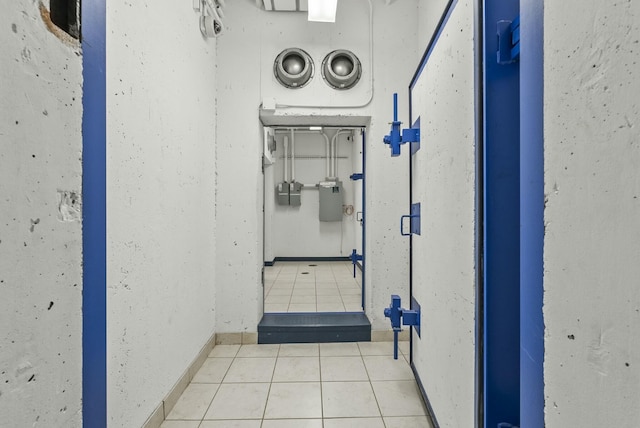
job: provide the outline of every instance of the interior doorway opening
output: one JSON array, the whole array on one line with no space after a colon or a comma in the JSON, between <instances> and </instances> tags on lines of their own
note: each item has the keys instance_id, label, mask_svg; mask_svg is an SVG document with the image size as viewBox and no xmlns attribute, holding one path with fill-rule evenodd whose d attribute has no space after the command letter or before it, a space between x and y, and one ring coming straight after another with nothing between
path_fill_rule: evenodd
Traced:
<instances>
[{"instance_id":1,"label":"interior doorway opening","mask_svg":"<svg viewBox=\"0 0 640 428\"><path fill-rule=\"evenodd\" d=\"M264 273L263 277L264 313L362 312L364 308L364 241L365 237L364 200L365 131L364 127L331 127L327 126L287 127L264 127Z\"/></svg>"}]
</instances>

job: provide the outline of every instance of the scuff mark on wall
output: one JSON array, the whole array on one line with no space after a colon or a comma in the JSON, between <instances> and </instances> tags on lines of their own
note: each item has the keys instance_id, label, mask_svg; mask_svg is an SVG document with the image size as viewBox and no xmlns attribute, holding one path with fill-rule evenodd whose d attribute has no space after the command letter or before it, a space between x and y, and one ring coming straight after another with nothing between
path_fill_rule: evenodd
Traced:
<instances>
[{"instance_id":1,"label":"scuff mark on wall","mask_svg":"<svg viewBox=\"0 0 640 428\"><path fill-rule=\"evenodd\" d=\"M31 226L30 227L30 232L32 232L33 233L35 229L35 225L39 224L41 219L37 218L34 220L35 219L30 219Z\"/></svg>"},{"instance_id":2,"label":"scuff mark on wall","mask_svg":"<svg viewBox=\"0 0 640 428\"><path fill-rule=\"evenodd\" d=\"M58 220L64 222L73 222L81 220L81 198L79 193L74 191L66 191L58 190L57 198L58 206Z\"/></svg>"}]
</instances>

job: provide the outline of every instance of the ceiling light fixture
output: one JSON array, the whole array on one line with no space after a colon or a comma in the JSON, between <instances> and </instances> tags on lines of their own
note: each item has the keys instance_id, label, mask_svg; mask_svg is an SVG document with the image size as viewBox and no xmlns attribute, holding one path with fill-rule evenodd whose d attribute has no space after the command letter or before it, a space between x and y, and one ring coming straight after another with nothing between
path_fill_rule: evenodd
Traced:
<instances>
[{"instance_id":1,"label":"ceiling light fixture","mask_svg":"<svg viewBox=\"0 0 640 428\"><path fill-rule=\"evenodd\" d=\"M329 22L334 23L336 18L337 0L308 0L308 21L321 22Z\"/></svg>"}]
</instances>

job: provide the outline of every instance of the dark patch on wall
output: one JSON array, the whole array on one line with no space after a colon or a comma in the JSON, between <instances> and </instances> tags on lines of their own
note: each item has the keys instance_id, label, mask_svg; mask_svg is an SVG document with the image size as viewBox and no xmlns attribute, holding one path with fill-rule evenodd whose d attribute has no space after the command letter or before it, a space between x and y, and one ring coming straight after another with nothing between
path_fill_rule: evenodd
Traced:
<instances>
[{"instance_id":1,"label":"dark patch on wall","mask_svg":"<svg viewBox=\"0 0 640 428\"><path fill-rule=\"evenodd\" d=\"M64 28L59 27L52 19L52 15L42 2L39 2L39 8L41 17L47 29L59 39L66 44L73 47L77 47L79 45L78 41L79 37L79 27L76 31L78 34L74 36L70 27ZM59 8L54 4L59 4L62 2L56 2L52 0L51 2L53 11ZM76 21L76 25L78 25Z\"/></svg>"},{"instance_id":2,"label":"dark patch on wall","mask_svg":"<svg viewBox=\"0 0 640 428\"><path fill-rule=\"evenodd\" d=\"M574 340L575 340L575 336L572 334L571 334L567 336L569 338L567 339Z\"/></svg>"},{"instance_id":3,"label":"dark patch on wall","mask_svg":"<svg viewBox=\"0 0 640 428\"><path fill-rule=\"evenodd\" d=\"M14 23L12 23L11 26L12 31L15 33L17 33L17 25Z\"/></svg>"},{"instance_id":4,"label":"dark patch on wall","mask_svg":"<svg viewBox=\"0 0 640 428\"><path fill-rule=\"evenodd\" d=\"M50 14L52 22L58 27L74 38L79 40L80 34L80 0L50 0Z\"/></svg>"},{"instance_id":5,"label":"dark patch on wall","mask_svg":"<svg viewBox=\"0 0 640 428\"><path fill-rule=\"evenodd\" d=\"M54 306L54 302L52 300L49 305L47 310L52 310L50 309Z\"/></svg>"},{"instance_id":6,"label":"dark patch on wall","mask_svg":"<svg viewBox=\"0 0 640 428\"><path fill-rule=\"evenodd\" d=\"M28 382L36 381L35 380L35 376L33 373L30 378L29 377Z\"/></svg>"}]
</instances>

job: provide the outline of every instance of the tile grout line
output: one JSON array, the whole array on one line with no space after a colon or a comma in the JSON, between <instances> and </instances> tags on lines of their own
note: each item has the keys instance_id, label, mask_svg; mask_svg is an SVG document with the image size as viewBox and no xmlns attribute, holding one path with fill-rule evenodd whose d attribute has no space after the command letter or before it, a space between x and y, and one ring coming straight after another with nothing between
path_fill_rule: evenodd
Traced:
<instances>
[{"instance_id":1,"label":"tile grout line","mask_svg":"<svg viewBox=\"0 0 640 428\"><path fill-rule=\"evenodd\" d=\"M210 408L214 400L221 388L223 384L225 378L231 366L235 360L236 357L235 357L238 353L240 348L238 348L238 349L235 353L232 361L225 371L225 373L221 379L217 389L209 404L206 409L200 422L199 427L203 423ZM215 347L217 345L214 345L214 349ZM213 351L213 347L212 349L211 353ZM211 357L214 358L216 357Z\"/></svg>"},{"instance_id":2,"label":"tile grout line","mask_svg":"<svg viewBox=\"0 0 640 428\"><path fill-rule=\"evenodd\" d=\"M363 365L367 374L368 381L376 402L377 407L384 426L386 427L386 425L379 402L379 401L372 383L370 374L364 359L364 356L360 347L359 343L358 342L358 347L360 351L361 356Z\"/></svg>"},{"instance_id":3,"label":"tile grout line","mask_svg":"<svg viewBox=\"0 0 640 428\"><path fill-rule=\"evenodd\" d=\"M322 427L324 427L324 423L325 417L324 410L323 389L322 370L321 353L320 344L318 344L318 363L319 371L320 389L320 393L321 415L321 421Z\"/></svg>"},{"instance_id":4,"label":"tile grout line","mask_svg":"<svg viewBox=\"0 0 640 428\"><path fill-rule=\"evenodd\" d=\"M276 354L276 358L272 372L266 399L265 403L261 422L261 427L264 423L264 422L268 405L275 372L278 362L281 346L282 345L278 344L278 350Z\"/></svg>"}]
</instances>

